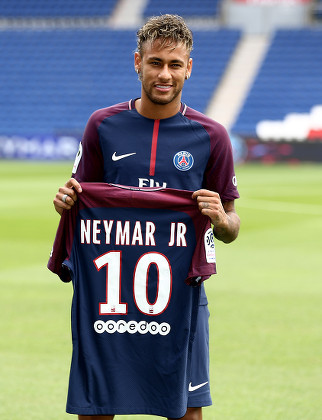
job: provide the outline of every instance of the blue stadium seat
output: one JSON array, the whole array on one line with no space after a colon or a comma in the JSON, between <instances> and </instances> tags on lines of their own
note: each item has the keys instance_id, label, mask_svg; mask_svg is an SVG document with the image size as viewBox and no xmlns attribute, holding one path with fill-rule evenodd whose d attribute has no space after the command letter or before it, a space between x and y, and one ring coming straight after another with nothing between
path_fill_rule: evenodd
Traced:
<instances>
[{"instance_id":1,"label":"blue stadium seat","mask_svg":"<svg viewBox=\"0 0 322 420\"><path fill-rule=\"evenodd\" d=\"M104 29L75 29L35 30L0 30L0 53L1 57L0 76L0 105L1 135L23 135L82 134L88 118L93 111L99 108L140 96L140 84L134 71L132 52L136 49L135 31L120 31ZM239 39L240 31L222 29L211 31L195 31L195 48L192 53L194 60L192 77L186 82L183 99L187 104L201 111L205 111L211 96L223 73Z\"/></svg>"},{"instance_id":2,"label":"blue stadium seat","mask_svg":"<svg viewBox=\"0 0 322 420\"><path fill-rule=\"evenodd\" d=\"M3 64L0 69L0 85L4 95L0 95L0 115L5 111L8 116L2 125L2 134L47 134L82 130L90 114L97 108L106 106L121 99L114 79L118 78L118 85L123 85L123 79L131 79L132 90L127 89L124 99L139 95L139 84L133 69L133 58L130 53L135 47L135 39L133 31L88 30L68 30L22 31L4 31L0 33L0 50ZM118 48L118 44L127 46L127 51Z\"/></svg>"},{"instance_id":3,"label":"blue stadium seat","mask_svg":"<svg viewBox=\"0 0 322 420\"><path fill-rule=\"evenodd\" d=\"M44 0L1 0L0 5L0 17L12 18L21 17L27 18L32 17L47 17L55 18L53 17L103 17L111 14L118 0Z\"/></svg>"},{"instance_id":4,"label":"blue stadium seat","mask_svg":"<svg viewBox=\"0 0 322 420\"><path fill-rule=\"evenodd\" d=\"M256 126L259 121L266 120L282 120L289 113L295 112L306 113L315 105L321 104L322 98L322 74L321 70L322 56L322 30L316 29L301 29L297 30L277 30L265 58L232 130L233 133L252 136L256 135Z\"/></svg>"},{"instance_id":5,"label":"blue stadium seat","mask_svg":"<svg viewBox=\"0 0 322 420\"><path fill-rule=\"evenodd\" d=\"M184 17L216 17L219 12L221 0L197 0L199 1L191 0L149 0L144 11L144 16L148 17L167 13L172 14L176 14L180 15Z\"/></svg>"},{"instance_id":6,"label":"blue stadium seat","mask_svg":"<svg viewBox=\"0 0 322 420\"><path fill-rule=\"evenodd\" d=\"M192 77L186 82L183 93L183 101L194 108L202 112L205 112L212 96L222 77L241 36L241 32L237 30L220 29L209 31L194 31L194 48L191 55L193 59Z\"/></svg>"}]
</instances>

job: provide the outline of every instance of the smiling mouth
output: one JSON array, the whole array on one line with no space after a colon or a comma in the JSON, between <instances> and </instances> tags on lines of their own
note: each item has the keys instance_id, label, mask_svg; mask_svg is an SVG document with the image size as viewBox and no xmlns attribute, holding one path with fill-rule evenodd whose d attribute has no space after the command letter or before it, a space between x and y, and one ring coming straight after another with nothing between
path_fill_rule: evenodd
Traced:
<instances>
[{"instance_id":1,"label":"smiling mouth","mask_svg":"<svg viewBox=\"0 0 322 420\"><path fill-rule=\"evenodd\" d=\"M155 89L156 88L160 90L166 91L171 89L172 87L172 85L161 85L157 84L159 85L155 85Z\"/></svg>"}]
</instances>

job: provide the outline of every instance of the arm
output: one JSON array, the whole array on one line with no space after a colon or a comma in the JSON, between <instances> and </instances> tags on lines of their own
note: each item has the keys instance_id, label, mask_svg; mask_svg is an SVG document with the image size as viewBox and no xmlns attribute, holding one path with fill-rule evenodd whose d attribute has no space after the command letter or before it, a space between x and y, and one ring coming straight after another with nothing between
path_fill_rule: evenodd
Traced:
<instances>
[{"instance_id":1,"label":"arm","mask_svg":"<svg viewBox=\"0 0 322 420\"><path fill-rule=\"evenodd\" d=\"M60 187L53 201L54 206L56 211L61 215L64 210L70 210L77 200L77 193L81 193L82 189L78 181L74 178L70 178L63 187ZM67 195L64 203L63 196Z\"/></svg>"},{"instance_id":2,"label":"arm","mask_svg":"<svg viewBox=\"0 0 322 420\"><path fill-rule=\"evenodd\" d=\"M192 198L196 200L201 213L209 217L214 227L214 234L217 239L222 241L225 243L229 243L235 240L238 236L240 225L240 219L235 210L234 201L230 201L223 203L218 193L204 189L194 191Z\"/></svg>"}]
</instances>

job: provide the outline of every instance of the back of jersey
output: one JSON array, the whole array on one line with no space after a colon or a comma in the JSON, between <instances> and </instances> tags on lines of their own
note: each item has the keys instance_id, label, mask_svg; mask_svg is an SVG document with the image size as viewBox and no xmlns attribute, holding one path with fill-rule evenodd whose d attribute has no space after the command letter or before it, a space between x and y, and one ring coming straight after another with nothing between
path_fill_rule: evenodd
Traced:
<instances>
[{"instance_id":1,"label":"back of jersey","mask_svg":"<svg viewBox=\"0 0 322 420\"><path fill-rule=\"evenodd\" d=\"M143 191L123 189L105 184L83 184L83 189L76 206L62 217L49 266L52 271L61 274L61 265L68 267L74 288L72 316L73 352L67 409L70 413L87 415L122 414L151 414L169 417L183 417L187 406L190 351L194 336L200 287L189 286L187 280L192 275L206 278L215 271L214 258L209 247L210 224L208 218L201 215L189 192L172 190L154 191L147 189Z\"/></svg>"}]
</instances>

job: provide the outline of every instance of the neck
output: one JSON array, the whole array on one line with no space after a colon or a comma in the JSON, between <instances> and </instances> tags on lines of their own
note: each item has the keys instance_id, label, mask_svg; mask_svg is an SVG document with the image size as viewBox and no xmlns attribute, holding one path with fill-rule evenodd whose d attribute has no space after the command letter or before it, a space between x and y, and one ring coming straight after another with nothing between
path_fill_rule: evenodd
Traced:
<instances>
[{"instance_id":1,"label":"neck","mask_svg":"<svg viewBox=\"0 0 322 420\"><path fill-rule=\"evenodd\" d=\"M135 102L135 107L138 113L143 116L147 118L154 119L162 119L169 118L175 115L180 111L181 103L181 97L177 98L170 103L164 105L160 104L155 104L149 100L145 100L143 94L142 97Z\"/></svg>"}]
</instances>

